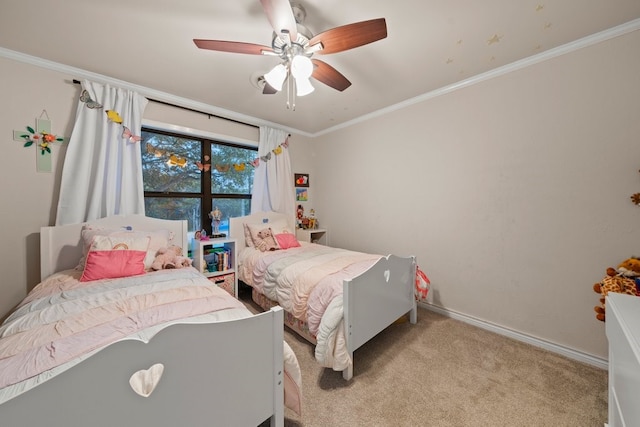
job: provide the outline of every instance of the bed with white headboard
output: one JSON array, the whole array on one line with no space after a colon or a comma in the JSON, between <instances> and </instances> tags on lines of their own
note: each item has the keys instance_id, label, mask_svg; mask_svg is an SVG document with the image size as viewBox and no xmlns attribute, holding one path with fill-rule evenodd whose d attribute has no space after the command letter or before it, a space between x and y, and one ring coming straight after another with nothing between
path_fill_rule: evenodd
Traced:
<instances>
[{"instance_id":1,"label":"bed with white headboard","mask_svg":"<svg viewBox=\"0 0 640 427\"><path fill-rule=\"evenodd\" d=\"M83 254L81 232L86 223L80 223L60 226L43 227L41 231L41 272L40 277L43 279L58 271L75 268ZM129 228L133 230L143 230L147 231L160 230L168 230L172 236L169 244L175 244L183 248L188 248L188 240L187 221L176 221L147 217L143 215L129 215L127 216L113 216L92 221L91 224L107 229Z\"/></svg>"},{"instance_id":2,"label":"bed with white headboard","mask_svg":"<svg viewBox=\"0 0 640 427\"><path fill-rule=\"evenodd\" d=\"M207 294L210 301L219 301L228 308L214 312L200 312L145 328L74 358L53 368L15 383L4 379L4 375L13 374L0 356L0 379L4 384L0 389L0 424L10 426L58 425L63 426L190 426L231 425L255 426L270 418L272 425L284 425L285 399L289 408L299 411L300 399L300 374L295 357L286 343L283 354L283 311L279 308L255 315L224 291L210 284L204 276L191 267L183 269L157 271L123 279L142 281L148 286L155 286L171 274L179 274ZM84 224L41 228L41 274L44 281L33 290L42 293L42 285L57 287L67 275L78 277L75 267L83 254L82 232ZM111 217L91 222L92 226L105 229L124 228L147 231L168 230L172 237L170 243L187 248L187 221L169 221L136 215ZM67 292L68 296L86 289L76 279L74 284ZM0 355L12 347L11 343L3 345L4 336L0 333ZM94 282L102 286L116 286L121 279ZM62 345L52 342L47 349L54 353L62 351ZM11 322L10 328L17 327L10 315L2 327ZM296 392L285 396L284 389ZM40 305L45 298L33 301ZM67 324L56 323L56 328Z\"/></svg>"},{"instance_id":3,"label":"bed with white headboard","mask_svg":"<svg viewBox=\"0 0 640 427\"><path fill-rule=\"evenodd\" d=\"M268 227L273 234L283 233L288 241L292 239L289 235L295 232L295 218L274 212L259 212L254 214L230 219L230 236L236 239L239 279L252 287L252 296L255 302L265 309L277 305L282 305L286 312L285 323L316 346L316 359L324 366L343 371L343 376L347 381L353 377L353 353L361 346L401 317L408 314L411 323L417 323L417 310L415 294L417 260L412 256L403 257L392 255L375 257L376 261L367 261L348 263L333 256L332 251L343 251L345 258L364 259L369 255L302 242L301 247L293 247L260 253L257 249L247 245L256 235L255 230ZM318 264L310 264L310 247L318 248L320 257L330 257L335 264L341 263L346 266L331 273L341 278L337 285L341 289L335 292L336 284L332 283L335 295L322 314L321 330L334 329L326 343L316 339L321 335L310 332L306 325L311 309L299 315L300 309L293 313L287 307L301 304L274 296L286 296L303 293L291 290L280 291L276 282L280 281L274 272L285 263L284 256L305 258L305 270L294 280L289 274L293 269L292 264L282 281L286 285L305 275L311 275L313 268L317 271L325 267ZM261 285L266 282L274 277L269 298ZM353 267L361 264L367 266L365 271ZM258 283L253 277L262 278L264 273L265 280ZM256 270L257 265L263 268L269 264L266 270Z\"/></svg>"}]
</instances>

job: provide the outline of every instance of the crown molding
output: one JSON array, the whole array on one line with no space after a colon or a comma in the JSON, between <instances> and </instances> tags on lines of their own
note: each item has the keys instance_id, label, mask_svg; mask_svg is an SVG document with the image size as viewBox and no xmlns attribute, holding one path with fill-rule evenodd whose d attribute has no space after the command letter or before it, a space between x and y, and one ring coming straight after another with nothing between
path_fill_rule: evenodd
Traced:
<instances>
[{"instance_id":1,"label":"crown molding","mask_svg":"<svg viewBox=\"0 0 640 427\"><path fill-rule=\"evenodd\" d=\"M315 133L313 137L324 135L392 112L403 109L409 106L429 100L476 84L493 78L498 77L565 54L635 31L640 30L640 18L621 25L596 33L566 44L514 62L498 68L474 76L398 103Z\"/></svg>"},{"instance_id":2,"label":"crown molding","mask_svg":"<svg viewBox=\"0 0 640 427\"><path fill-rule=\"evenodd\" d=\"M78 80L85 79L134 91L145 97L182 107L191 109L255 126L266 126L281 129L287 132L312 137L312 134L293 128L284 127L280 124L267 121L204 103L181 97L168 93L147 87L131 83L100 74L63 64L0 47L0 56L17 61L69 75Z\"/></svg>"},{"instance_id":3,"label":"crown molding","mask_svg":"<svg viewBox=\"0 0 640 427\"><path fill-rule=\"evenodd\" d=\"M25 54L0 47L0 56L36 66L71 75L79 79L83 78L105 84L109 84L135 91L146 97L156 99L164 102L257 126L267 126L281 129L289 133L297 134L312 138L330 133L417 104L473 85L581 49L640 29L640 18L543 52L486 72L406 100L315 133L310 133L253 117L171 94L88 71Z\"/></svg>"}]
</instances>

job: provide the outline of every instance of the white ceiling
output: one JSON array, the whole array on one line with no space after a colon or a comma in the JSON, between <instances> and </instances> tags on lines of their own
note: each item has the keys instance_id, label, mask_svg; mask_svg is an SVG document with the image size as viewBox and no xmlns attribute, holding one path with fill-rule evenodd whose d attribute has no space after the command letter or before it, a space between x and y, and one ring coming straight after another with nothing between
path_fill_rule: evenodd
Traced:
<instances>
[{"instance_id":1,"label":"white ceiling","mask_svg":"<svg viewBox=\"0 0 640 427\"><path fill-rule=\"evenodd\" d=\"M278 62L278 58L200 50L192 43L194 38L240 41L270 46L272 29L258 0L0 0L0 47L132 83L180 98L186 98L229 111L229 117L251 117L312 135L399 103L439 90L526 58L541 56L553 49L619 26L637 30L640 26L640 0L414 0L392 1L348 0L300 0L307 13L305 25L315 34L331 28L383 16L387 22L388 38L344 52L316 57L332 65L352 82L352 86L341 93L314 80L315 92L297 100L296 111L286 109L286 92L266 96L251 83L259 75L264 74Z\"/></svg>"}]
</instances>

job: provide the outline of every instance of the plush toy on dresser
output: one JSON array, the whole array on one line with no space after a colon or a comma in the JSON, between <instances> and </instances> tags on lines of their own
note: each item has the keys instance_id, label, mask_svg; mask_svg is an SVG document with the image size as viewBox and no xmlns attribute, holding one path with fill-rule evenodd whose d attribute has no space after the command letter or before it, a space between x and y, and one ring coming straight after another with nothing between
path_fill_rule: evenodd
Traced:
<instances>
[{"instance_id":1,"label":"plush toy on dresser","mask_svg":"<svg viewBox=\"0 0 640 427\"><path fill-rule=\"evenodd\" d=\"M600 282L593 284L593 290L600 295L600 305L594 307L596 314L596 318L601 321L605 321L605 297L610 292L622 293L634 296L640 296L640 258L633 257L624 261L615 269L611 267L607 269L606 276Z\"/></svg>"}]
</instances>

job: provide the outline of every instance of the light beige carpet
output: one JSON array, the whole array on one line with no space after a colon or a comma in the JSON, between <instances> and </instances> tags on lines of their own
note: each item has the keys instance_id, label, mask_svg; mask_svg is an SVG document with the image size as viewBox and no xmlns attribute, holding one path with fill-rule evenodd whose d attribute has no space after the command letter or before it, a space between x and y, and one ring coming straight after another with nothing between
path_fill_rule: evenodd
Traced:
<instances>
[{"instance_id":1,"label":"light beige carpet","mask_svg":"<svg viewBox=\"0 0 640 427\"><path fill-rule=\"evenodd\" d=\"M543 426L602 427L607 419L607 371L495 334L420 308L416 326L406 322L394 324L355 352L354 377L350 382L343 381L341 373L319 367L313 356L313 346L285 328L285 339L296 352L303 374L303 412L301 417L286 409L285 426L509 426Z\"/></svg>"}]
</instances>

